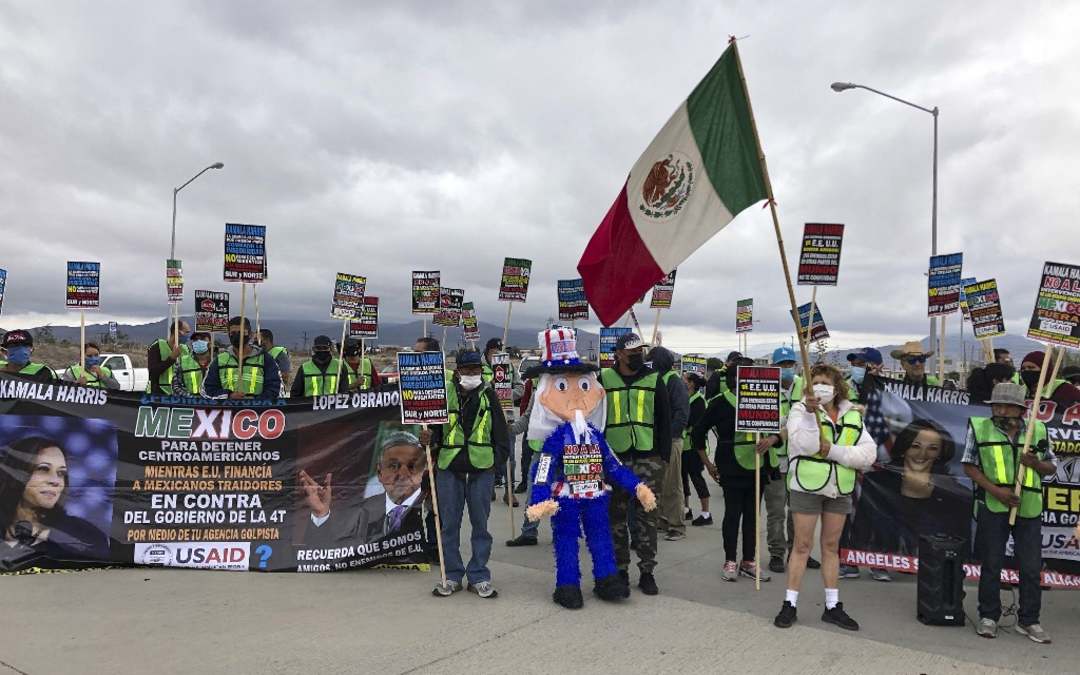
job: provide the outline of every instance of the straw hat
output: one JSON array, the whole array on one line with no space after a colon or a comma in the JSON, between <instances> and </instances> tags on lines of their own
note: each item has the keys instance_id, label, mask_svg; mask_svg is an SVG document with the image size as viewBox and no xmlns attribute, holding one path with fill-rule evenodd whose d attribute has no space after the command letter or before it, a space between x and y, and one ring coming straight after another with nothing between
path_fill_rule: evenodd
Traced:
<instances>
[{"instance_id":1,"label":"straw hat","mask_svg":"<svg viewBox=\"0 0 1080 675\"><path fill-rule=\"evenodd\" d=\"M900 349L894 350L889 354L895 359L902 359L911 356L918 356L929 357L933 355L934 351L924 351L919 341L909 341L904 343Z\"/></svg>"}]
</instances>

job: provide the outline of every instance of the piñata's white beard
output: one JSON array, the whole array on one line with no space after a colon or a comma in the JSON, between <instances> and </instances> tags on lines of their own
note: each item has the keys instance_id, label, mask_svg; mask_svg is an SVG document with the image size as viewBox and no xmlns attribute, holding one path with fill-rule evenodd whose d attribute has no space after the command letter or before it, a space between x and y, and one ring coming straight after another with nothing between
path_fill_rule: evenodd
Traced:
<instances>
[{"instance_id":1,"label":"pi\u00f1ata's white beard","mask_svg":"<svg viewBox=\"0 0 1080 675\"><path fill-rule=\"evenodd\" d=\"M571 423L573 429L576 437L583 442L587 442L586 436L588 432L588 426L582 410L578 409L574 410L575 418Z\"/></svg>"}]
</instances>

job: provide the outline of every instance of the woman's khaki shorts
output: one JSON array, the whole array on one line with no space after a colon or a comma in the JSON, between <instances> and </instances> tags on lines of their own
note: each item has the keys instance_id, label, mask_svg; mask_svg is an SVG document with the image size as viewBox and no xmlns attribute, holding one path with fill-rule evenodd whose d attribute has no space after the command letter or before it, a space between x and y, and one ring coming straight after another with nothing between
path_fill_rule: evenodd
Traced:
<instances>
[{"instance_id":1,"label":"woman's khaki shorts","mask_svg":"<svg viewBox=\"0 0 1080 675\"><path fill-rule=\"evenodd\" d=\"M812 514L833 513L846 515L852 513L852 495L845 495L833 498L822 495L792 490L789 493L789 508L791 512L798 513Z\"/></svg>"}]
</instances>

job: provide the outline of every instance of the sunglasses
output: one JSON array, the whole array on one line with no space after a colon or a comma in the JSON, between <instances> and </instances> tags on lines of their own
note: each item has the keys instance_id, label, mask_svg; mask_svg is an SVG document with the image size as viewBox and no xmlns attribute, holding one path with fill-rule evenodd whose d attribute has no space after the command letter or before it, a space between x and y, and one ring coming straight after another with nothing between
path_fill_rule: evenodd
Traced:
<instances>
[{"instance_id":1,"label":"sunglasses","mask_svg":"<svg viewBox=\"0 0 1080 675\"><path fill-rule=\"evenodd\" d=\"M910 356L904 358L904 362L910 365L916 365L925 363L927 360L927 356Z\"/></svg>"}]
</instances>

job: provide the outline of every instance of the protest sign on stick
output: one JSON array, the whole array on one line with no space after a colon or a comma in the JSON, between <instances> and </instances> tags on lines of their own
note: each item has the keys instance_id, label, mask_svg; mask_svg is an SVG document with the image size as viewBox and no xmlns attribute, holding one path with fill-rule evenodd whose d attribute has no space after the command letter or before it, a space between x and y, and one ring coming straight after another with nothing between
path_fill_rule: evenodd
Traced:
<instances>
[{"instance_id":1,"label":"protest sign on stick","mask_svg":"<svg viewBox=\"0 0 1080 675\"><path fill-rule=\"evenodd\" d=\"M828 285L837 286L844 229L844 224L805 223L797 272L797 285Z\"/></svg>"},{"instance_id":2,"label":"protest sign on stick","mask_svg":"<svg viewBox=\"0 0 1080 675\"><path fill-rule=\"evenodd\" d=\"M362 318L366 288L366 277L362 276L338 272L336 276L332 301L331 318L342 321L342 333L339 345L339 352L335 382L339 382L342 370L344 346L349 325L352 320Z\"/></svg>"},{"instance_id":3,"label":"protest sign on stick","mask_svg":"<svg viewBox=\"0 0 1080 675\"><path fill-rule=\"evenodd\" d=\"M475 307L473 302L462 302L461 319L463 330L463 336L471 345L473 349L476 349L476 341L480 340L480 335Z\"/></svg>"},{"instance_id":4,"label":"protest sign on stick","mask_svg":"<svg viewBox=\"0 0 1080 675\"><path fill-rule=\"evenodd\" d=\"M558 311L559 320L571 322L578 320L588 320L589 316L588 302L585 294L584 283L582 279L557 280L558 291Z\"/></svg>"},{"instance_id":5,"label":"protest sign on stick","mask_svg":"<svg viewBox=\"0 0 1080 675\"><path fill-rule=\"evenodd\" d=\"M413 270L411 274L412 279L411 296L411 311L413 315L423 315L423 336L428 337L427 323L429 315L435 314L438 310L439 305L440 281L440 271L417 271Z\"/></svg>"},{"instance_id":6,"label":"protest sign on stick","mask_svg":"<svg viewBox=\"0 0 1080 675\"><path fill-rule=\"evenodd\" d=\"M737 432L754 433L755 444L751 449L754 457L755 475L755 589L760 590L760 500L761 485L760 480L761 456L756 447L763 433L781 433L781 368L774 367L739 366L737 370L735 428Z\"/></svg>"},{"instance_id":7,"label":"protest sign on stick","mask_svg":"<svg viewBox=\"0 0 1080 675\"><path fill-rule=\"evenodd\" d=\"M650 342L654 347L657 343L661 314L659 310L671 308L676 275L677 270L673 270L653 286L650 302L650 308L655 309L656 313L653 330L652 338Z\"/></svg>"},{"instance_id":8,"label":"protest sign on stick","mask_svg":"<svg viewBox=\"0 0 1080 675\"><path fill-rule=\"evenodd\" d=\"M687 354L682 356L682 373L687 374L692 373L705 378L707 370L707 361L706 357L702 355Z\"/></svg>"},{"instance_id":9,"label":"protest sign on stick","mask_svg":"<svg viewBox=\"0 0 1080 675\"><path fill-rule=\"evenodd\" d=\"M799 314L798 319L804 333L808 342L816 342L830 337L819 306L815 306L812 302L800 306L798 309ZM811 312L813 312L813 321L810 321Z\"/></svg>"},{"instance_id":10,"label":"protest sign on stick","mask_svg":"<svg viewBox=\"0 0 1080 675\"><path fill-rule=\"evenodd\" d=\"M933 255L929 260L928 287L928 317L942 317L936 358L939 379L943 379L946 349L945 340L945 317L959 310L962 284L962 271L963 253ZM929 336L931 343L936 337Z\"/></svg>"},{"instance_id":11,"label":"protest sign on stick","mask_svg":"<svg viewBox=\"0 0 1080 675\"><path fill-rule=\"evenodd\" d=\"M85 309L97 309L100 305L100 263L85 261L67 261L66 307L71 308L80 309L80 366L85 370Z\"/></svg>"},{"instance_id":12,"label":"protest sign on stick","mask_svg":"<svg viewBox=\"0 0 1080 675\"><path fill-rule=\"evenodd\" d=\"M510 355L506 351L493 354L490 365L492 370L492 386L503 410L513 410L513 387Z\"/></svg>"},{"instance_id":13,"label":"protest sign on stick","mask_svg":"<svg viewBox=\"0 0 1080 675\"><path fill-rule=\"evenodd\" d=\"M615 345L620 336L632 332L630 327L601 327L599 337L599 367L606 368L614 367L615 363Z\"/></svg>"},{"instance_id":14,"label":"protest sign on stick","mask_svg":"<svg viewBox=\"0 0 1080 675\"><path fill-rule=\"evenodd\" d=\"M500 282L499 299L508 303L506 319L504 323L503 341L504 347L508 340L512 307L515 302L525 303L531 276L531 260L506 257L504 261Z\"/></svg>"},{"instance_id":15,"label":"protest sign on stick","mask_svg":"<svg viewBox=\"0 0 1080 675\"><path fill-rule=\"evenodd\" d=\"M1029 339L1073 349L1080 349L1080 266L1049 262L1045 262L1039 290L1027 333Z\"/></svg>"},{"instance_id":16,"label":"protest sign on stick","mask_svg":"<svg viewBox=\"0 0 1080 675\"><path fill-rule=\"evenodd\" d=\"M266 246L266 226L226 223L224 241L224 280L228 282L261 283L266 279L267 273Z\"/></svg>"},{"instance_id":17,"label":"protest sign on stick","mask_svg":"<svg viewBox=\"0 0 1080 675\"><path fill-rule=\"evenodd\" d=\"M228 333L228 327L230 297L228 293L205 290L195 290L195 330L199 332L218 333Z\"/></svg>"},{"instance_id":18,"label":"protest sign on stick","mask_svg":"<svg viewBox=\"0 0 1080 675\"><path fill-rule=\"evenodd\" d=\"M965 299L968 310L968 316L972 324L972 329L975 337L981 340L1006 334L1003 315L997 283L995 278L981 281L973 280L964 287Z\"/></svg>"}]
</instances>

